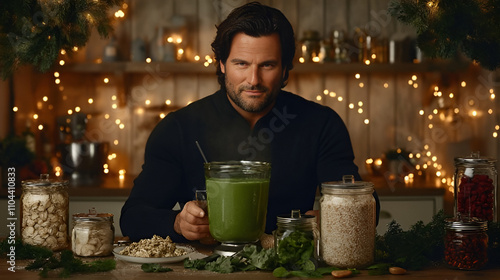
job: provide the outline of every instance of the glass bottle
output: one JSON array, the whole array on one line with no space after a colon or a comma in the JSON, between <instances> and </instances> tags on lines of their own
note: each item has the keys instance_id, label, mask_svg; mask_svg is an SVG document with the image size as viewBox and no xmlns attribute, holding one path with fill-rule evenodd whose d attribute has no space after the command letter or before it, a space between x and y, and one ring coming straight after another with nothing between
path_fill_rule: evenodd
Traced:
<instances>
[{"instance_id":1,"label":"glass bottle","mask_svg":"<svg viewBox=\"0 0 500 280\"><path fill-rule=\"evenodd\" d=\"M355 183L353 175L344 175L343 181L322 183L322 196L320 200L320 233L321 237L320 246L320 255L323 261L332 266L343 268L362 268L371 264L374 260L376 225L376 209L375 200L372 194L374 190L372 183L359 181Z\"/></svg>"},{"instance_id":2,"label":"glass bottle","mask_svg":"<svg viewBox=\"0 0 500 280\"><path fill-rule=\"evenodd\" d=\"M479 153L473 153L468 157L463 157L455 158L454 191L455 216L470 219L475 218L486 221L497 221L498 217L496 212L497 206L496 196L497 186L497 172L495 166L496 160L480 157Z\"/></svg>"},{"instance_id":3,"label":"glass bottle","mask_svg":"<svg viewBox=\"0 0 500 280\"><path fill-rule=\"evenodd\" d=\"M469 220L449 219L446 222L445 247L445 263L450 267L465 270L480 270L488 263L488 246L487 221L480 221L476 219Z\"/></svg>"},{"instance_id":4,"label":"glass bottle","mask_svg":"<svg viewBox=\"0 0 500 280\"><path fill-rule=\"evenodd\" d=\"M114 234L113 215L109 213L97 213L93 207L88 213L78 213L73 215L73 226L71 235L72 243L72 251L79 256L106 256L111 255L114 241Z\"/></svg>"},{"instance_id":5,"label":"glass bottle","mask_svg":"<svg viewBox=\"0 0 500 280\"><path fill-rule=\"evenodd\" d=\"M22 183L21 208L21 234L23 242L28 244L46 247L54 251L65 249L69 247L68 234L68 213L69 201L67 191L68 181L62 181L50 180L48 174L41 174L40 179L23 181Z\"/></svg>"},{"instance_id":6,"label":"glass bottle","mask_svg":"<svg viewBox=\"0 0 500 280\"><path fill-rule=\"evenodd\" d=\"M304 243L302 245L306 247L311 245L313 248L313 258L318 261L319 257L319 242L320 238L315 216L309 215L301 215L300 210L292 210L290 215L283 215L277 216L277 229L273 232L274 236L274 245L278 256L289 248L288 244L291 242L293 243L299 240ZM285 255L289 257L289 254Z\"/></svg>"}]
</instances>

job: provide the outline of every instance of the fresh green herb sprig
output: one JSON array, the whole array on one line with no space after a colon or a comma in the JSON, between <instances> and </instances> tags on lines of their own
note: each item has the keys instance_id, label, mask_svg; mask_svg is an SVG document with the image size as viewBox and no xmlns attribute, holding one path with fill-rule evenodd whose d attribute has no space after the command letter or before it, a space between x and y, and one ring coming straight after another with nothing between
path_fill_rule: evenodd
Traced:
<instances>
[{"instance_id":1,"label":"fresh green herb sprig","mask_svg":"<svg viewBox=\"0 0 500 280\"><path fill-rule=\"evenodd\" d=\"M278 256L274 248L266 249L260 249L254 245L246 245L243 250L234 256L220 256L214 255L203 259L195 260L186 259L184 262L184 267L187 268L201 270L207 270L220 273L230 273L240 271L249 271L256 270L273 271L273 275L280 278L293 277L321 278L324 275L330 273L334 270L338 270L338 268L330 267L323 267L317 268L313 262L303 262L303 264L309 263L307 265L297 266L296 263L302 260L294 257L284 258L280 261ZM298 254L309 260L312 256L312 252L308 250L304 250L304 252L311 252L309 255L302 253ZM283 261L285 259L289 260L293 263L287 263ZM359 273L359 271L353 270L353 273ZM290 269L290 267L298 267L295 269Z\"/></svg>"},{"instance_id":2,"label":"fresh green herb sprig","mask_svg":"<svg viewBox=\"0 0 500 280\"><path fill-rule=\"evenodd\" d=\"M3 257L10 253L11 253L11 247L15 247L15 254L16 260L21 260L41 258L49 258L54 253L49 249L44 247L36 246L25 243L19 238L13 240L11 239L5 239L0 242L0 246L1 254Z\"/></svg>"},{"instance_id":3,"label":"fresh green herb sprig","mask_svg":"<svg viewBox=\"0 0 500 280\"><path fill-rule=\"evenodd\" d=\"M104 272L112 270L116 268L116 261L113 259L96 260L91 262L84 262L81 260L74 257L72 251L68 250L64 250L60 253L59 257L55 254L47 258L37 258L25 268L28 270L37 270L41 269L39 275L44 278L48 277L50 271L56 270L60 270L59 277L68 277L72 274L77 273L85 273Z\"/></svg>"}]
</instances>

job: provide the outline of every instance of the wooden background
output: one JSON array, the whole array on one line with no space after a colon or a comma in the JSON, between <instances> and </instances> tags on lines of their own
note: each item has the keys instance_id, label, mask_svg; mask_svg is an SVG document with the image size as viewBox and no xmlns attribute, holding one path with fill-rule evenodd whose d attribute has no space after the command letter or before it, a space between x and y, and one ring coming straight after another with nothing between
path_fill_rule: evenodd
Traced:
<instances>
[{"instance_id":1,"label":"wooden background","mask_svg":"<svg viewBox=\"0 0 500 280\"><path fill-rule=\"evenodd\" d=\"M489 90L497 88L496 73L484 71L475 66L455 73L434 72L414 73L404 68L383 72L360 72L361 78L354 77L358 71L323 73L291 73L290 81L285 89L330 107L337 111L346 123L350 132L358 166L363 174L368 173L364 163L367 158L378 158L390 149L401 148L417 153L431 153L429 160L435 155L445 177L451 177L453 173L453 157L465 156L478 149L482 155L499 158L498 138L491 136L499 122L499 99L489 100ZM112 73L76 73L60 71L61 84L55 85L53 72L45 74L32 74L28 68L15 75L16 104L22 104L16 118L16 126L21 129L27 119L37 112L41 117L32 124L46 123L46 134L56 137L55 116L63 115L77 106L92 117L89 121L88 138L95 141L107 141L111 143L111 153L116 153L116 158L108 161L113 174L122 169L132 175L140 173L145 142L161 113L169 113L161 108L166 100L171 100L171 108L178 108L218 90L215 74L199 73L163 73L152 68L141 74L126 75L122 80ZM215 35L215 26L235 7L247 2L239 0L130 0L124 18L116 23L115 33L121 60L129 60L132 41L139 38L151 43L158 27L171 28L173 15L184 16L188 26L186 55L190 61L195 54L202 56L212 55L210 45ZM355 28L368 29L374 39L398 40L415 36L412 29L399 23L387 14L389 0L268 0L261 2L282 10L293 25L298 41L305 30L317 30L323 38L328 38L334 29L345 31L347 36L352 37ZM109 39L102 39L94 32L88 46L72 58L72 62L92 62L101 57ZM455 123L439 121L439 115L431 112L439 106L439 102L455 104L460 110ZM454 92L455 99L444 98L440 100L433 96L435 85L446 95ZM124 82L128 85L125 96L114 98ZM43 95L48 95L52 107L40 101ZM416 74L417 89L407 82ZM468 115L472 109L481 113L477 118ZM335 97L323 94L325 90L334 93ZM91 105L87 102L90 97L95 101ZM419 110L425 110L424 116L419 115ZM460 86L462 81L467 82L465 87ZM124 125L121 130L116 121ZM109 83L104 83L104 78L109 78ZM430 123L434 125L432 129L427 128Z\"/></svg>"}]
</instances>

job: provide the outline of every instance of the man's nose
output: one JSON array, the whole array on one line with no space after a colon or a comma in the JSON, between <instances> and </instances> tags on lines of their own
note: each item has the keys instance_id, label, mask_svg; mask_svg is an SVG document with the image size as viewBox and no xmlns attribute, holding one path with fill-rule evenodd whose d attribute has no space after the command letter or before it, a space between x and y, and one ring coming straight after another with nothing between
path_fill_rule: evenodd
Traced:
<instances>
[{"instance_id":1,"label":"man's nose","mask_svg":"<svg viewBox=\"0 0 500 280\"><path fill-rule=\"evenodd\" d=\"M249 70L248 77L248 83L252 85L258 85L260 82L260 68L256 65L252 65Z\"/></svg>"}]
</instances>

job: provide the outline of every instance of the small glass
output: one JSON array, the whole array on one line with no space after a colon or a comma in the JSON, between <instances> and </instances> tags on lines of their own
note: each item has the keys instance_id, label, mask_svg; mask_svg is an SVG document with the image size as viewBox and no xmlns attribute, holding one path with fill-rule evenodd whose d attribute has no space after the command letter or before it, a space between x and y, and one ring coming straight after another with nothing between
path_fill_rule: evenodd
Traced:
<instances>
[{"instance_id":1,"label":"small glass","mask_svg":"<svg viewBox=\"0 0 500 280\"><path fill-rule=\"evenodd\" d=\"M292 210L290 215L283 215L277 216L277 228L274 232L274 243L276 251L278 255L285 252L286 256L289 248L285 247L291 242L299 242L303 243L298 247L311 248L308 246L313 246L313 258L319 261L319 232L316 221L316 217L311 215L302 215L299 210ZM288 241L284 240L288 238Z\"/></svg>"},{"instance_id":2,"label":"small glass","mask_svg":"<svg viewBox=\"0 0 500 280\"><path fill-rule=\"evenodd\" d=\"M106 256L111 255L114 241L114 234L113 215L109 213L97 213L93 207L88 213L78 213L73 215L72 244L72 250L76 255L85 257Z\"/></svg>"},{"instance_id":3,"label":"small glass","mask_svg":"<svg viewBox=\"0 0 500 280\"><path fill-rule=\"evenodd\" d=\"M468 220L450 219L446 221L445 248L445 263L451 268L466 270L479 270L485 267L488 261L488 246L487 223L486 221L480 221L476 219Z\"/></svg>"}]
</instances>

